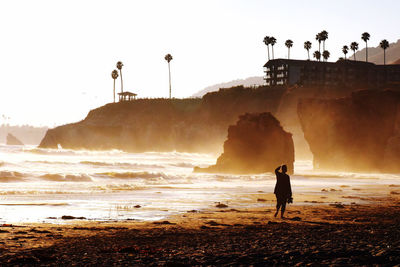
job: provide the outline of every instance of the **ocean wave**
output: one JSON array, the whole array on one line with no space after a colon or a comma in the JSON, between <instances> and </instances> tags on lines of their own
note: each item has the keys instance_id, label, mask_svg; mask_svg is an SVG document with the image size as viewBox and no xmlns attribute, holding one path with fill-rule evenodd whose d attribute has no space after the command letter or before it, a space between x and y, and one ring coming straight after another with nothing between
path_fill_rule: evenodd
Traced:
<instances>
[{"instance_id":1,"label":"ocean wave","mask_svg":"<svg viewBox=\"0 0 400 267\"><path fill-rule=\"evenodd\" d=\"M212 155L204 153L196 153L182 152L172 151L168 152L164 152L148 151L140 154L150 155L154 155L169 156L175 156L194 157L198 157L202 158L206 157L211 158L209 157L215 158Z\"/></svg>"},{"instance_id":2,"label":"ocean wave","mask_svg":"<svg viewBox=\"0 0 400 267\"><path fill-rule=\"evenodd\" d=\"M118 162L109 163L111 162L90 161L81 161L80 164L96 166L105 167L113 167L132 168L164 168L164 166L153 164L140 164L136 163Z\"/></svg>"},{"instance_id":3,"label":"ocean wave","mask_svg":"<svg viewBox=\"0 0 400 267\"><path fill-rule=\"evenodd\" d=\"M168 164L171 166L185 168L194 168L196 165L190 163L184 162L179 162L181 163Z\"/></svg>"},{"instance_id":4,"label":"ocean wave","mask_svg":"<svg viewBox=\"0 0 400 267\"><path fill-rule=\"evenodd\" d=\"M0 195L41 195L58 194L56 195L63 194L74 194L74 192L65 191L57 190L52 191L52 190L11 190L2 190L4 191L0 191Z\"/></svg>"},{"instance_id":5,"label":"ocean wave","mask_svg":"<svg viewBox=\"0 0 400 267\"><path fill-rule=\"evenodd\" d=\"M157 178L161 177L162 178L167 178L167 176L163 173L140 172L105 172L103 173L96 173L95 175L102 177L114 178L118 178L122 179L127 178L145 178L143 179Z\"/></svg>"},{"instance_id":6,"label":"ocean wave","mask_svg":"<svg viewBox=\"0 0 400 267\"><path fill-rule=\"evenodd\" d=\"M372 174L362 173L296 173L292 176L297 177L311 178L324 179L353 179L373 179L388 178L392 177L390 175L380 174L376 174L370 173ZM398 175L394 175L395 177L397 176L398 178Z\"/></svg>"},{"instance_id":7,"label":"ocean wave","mask_svg":"<svg viewBox=\"0 0 400 267\"><path fill-rule=\"evenodd\" d=\"M164 185L169 183L162 177L156 177L154 178L146 179L145 182L146 185Z\"/></svg>"},{"instance_id":8,"label":"ocean wave","mask_svg":"<svg viewBox=\"0 0 400 267\"><path fill-rule=\"evenodd\" d=\"M91 190L98 191L127 191L142 190L146 188L142 186L130 184L106 184L108 185L100 186L96 186L90 187Z\"/></svg>"},{"instance_id":9,"label":"ocean wave","mask_svg":"<svg viewBox=\"0 0 400 267\"><path fill-rule=\"evenodd\" d=\"M0 171L0 182L8 182L23 181L25 176L24 174L14 171Z\"/></svg>"},{"instance_id":10,"label":"ocean wave","mask_svg":"<svg viewBox=\"0 0 400 267\"><path fill-rule=\"evenodd\" d=\"M1 206L67 206L70 204L66 203L47 203L39 202L41 203L31 202L26 202L22 203L0 203Z\"/></svg>"},{"instance_id":11,"label":"ocean wave","mask_svg":"<svg viewBox=\"0 0 400 267\"><path fill-rule=\"evenodd\" d=\"M58 161L49 161L43 160L39 160L37 161L24 161L27 163L43 164L51 164L49 165L55 164L53 165L58 164L70 164L74 162Z\"/></svg>"},{"instance_id":12,"label":"ocean wave","mask_svg":"<svg viewBox=\"0 0 400 267\"><path fill-rule=\"evenodd\" d=\"M91 177L89 175L85 174L76 175L68 174L45 174L39 177L41 178L41 179L49 181L66 182L88 182L92 181Z\"/></svg>"},{"instance_id":13,"label":"ocean wave","mask_svg":"<svg viewBox=\"0 0 400 267\"><path fill-rule=\"evenodd\" d=\"M126 155L127 153L121 150L107 150L103 151L91 150L83 150L61 149L51 149L39 148L35 147L37 148L24 148L23 151L26 152L35 154L48 155L72 155L70 156L77 155L100 156L117 155L121 154L122 155Z\"/></svg>"}]
</instances>

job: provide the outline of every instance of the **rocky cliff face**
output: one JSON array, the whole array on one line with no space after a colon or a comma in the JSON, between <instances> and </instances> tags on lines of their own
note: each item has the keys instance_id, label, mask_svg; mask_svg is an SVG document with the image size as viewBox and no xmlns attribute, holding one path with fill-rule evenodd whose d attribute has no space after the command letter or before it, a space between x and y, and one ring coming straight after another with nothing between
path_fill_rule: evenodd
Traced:
<instances>
[{"instance_id":1,"label":"rocky cliff face","mask_svg":"<svg viewBox=\"0 0 400 267\"><path fill-rule=\"evenodd\" d=\"M8 134L6 138L6 144L9 145L24 145L20 140L13 135L9 133Z\"/></svg>"},{"instance_id":2,"label":"rocky cliff face","mask_svg":"<svg viewBox=\"0 0 400 267\"><path fill-rule=\"evenodd\" d=\"M298 114L305 138L308 142L314 157L314 168L338 171L354 171L369 172L373 171L400 172L400 92L386 91L365 91L353 92L350 97L335 99L318 99L312 98L300 100L298 106Z\"/></svg>"},{"instance_id":3,"label":"rocky cliff face","mask_svg":"<svg viewBox=\"0 0 400 267\"><path fill-rule=\"evenodd\" d=\"M224 144L224 152L218 159L216 164L207 168L195 168L195 172L237 173L239 174L246 173L256 173L273 172L276 167L283 164L287 164L289 173L293 173L294 153L294 146L291 134L283 130L278 120L270 113L261 113L259 114L247 114L240 116L238 122L234 125L230 126L228 130L228 137Z\"/></svg>"},{"instance_id":4,"label":"rocky cliff face","mask_svg":"<svg viewBox=\"0 0 400 267\"><path fill-rule=\"evenodd\" d=\"M141 99L131 102L109 104L91 111L83 121L62 126L49 130L39 146L45 148L56 148L59 143L63 148L80 149L92 149L96 150L109 149L118 149L135 152L150 151L170 151L214 153L220 153L226 136L226 129L237 121L239 115L250 113L270 112L280 121L283 128L292 133L296 149L296 158L312 158L307 141L306 143L297 115L297 103L300 98L305 97L328 99L335 97L347 96L351 94L352 88L284 87L260 87L255 89L239 86L206 94L202 99Z\"/></svg>"},{"instance_id":5,"label":"rocky cliff face","mask_svg":"<svg viewBox=\"0 0 400 267\"><path fill-rule=\"evenodd\" d=\"M310 150L307 142L304 138L304 135L297 114L297 107L299 99L305 98L328 99L350 96L352 92L353 88L339 87L322 88L320 87L293 87L287 89L282 96L278 109L275 115L285 129L293 134L293 138L296 150L296 158L308 159L312 158L312 154Z\"/></svg>"},{"instance_id":6,"label":"rocky cliff face","mask_svg":"<svg viewBox=\"0 0 400 267\"><path fill-rule=\"evenodd\" d=\"M112 103L91 111L83 121L58 127L47 131L39 147L46 148L57 148L59 143L63 148L80 149L118 149L137 152L148 151L168 151L197 152L220 152L228 126L236 121L239 115L248 112L262 112L269 111L275 114L285 88L265 88L252 89L241 86L207 94L201 99L141 99L130 102Z\"/></svg>"}]
</instances>

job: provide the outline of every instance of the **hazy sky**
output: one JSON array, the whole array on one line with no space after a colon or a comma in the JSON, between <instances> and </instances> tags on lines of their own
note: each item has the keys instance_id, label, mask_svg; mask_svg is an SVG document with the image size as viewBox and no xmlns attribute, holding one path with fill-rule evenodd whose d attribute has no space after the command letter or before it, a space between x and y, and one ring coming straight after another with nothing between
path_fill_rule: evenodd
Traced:
<instances>
[{"instance_id":1,"label":"hazy sky","mask_svg":"<svg viewBox=\"0 0 400 267\"><path fill-rule=\"evenodd\" d=\"M335 61L341 54L341 47L353 41L359 42L362 49L365 45L360 38L362 32L367 31L371 34L370 45L375 47L384 37L392 43L400 38L399 25L400 0L362 1L315 1L219 0L133 1L100 1L14 0L0 2L0 114L11 118L6 121L0 117L0 123L42 125L54 126L83 119L90 109L112 102L113 83L111 72L119 59L123 62L124 89L135 92L141 97L168 97L168 68L164 56L170 52L174 58L171 63L172 79L172 93L174 97L187 97L209 85L241 78L263 75L263 66L267 58L267 50L262 41L265 35L275 36L278 41L275 47L275 57L287 57L287 49L283 45L285 40L291 38L294 42L290 58L305 59L307 54L303 47L304 41L309 40L313 42L313 51L318 47L315 38L316 33L325 29L330 33L325 48L331 52L330 61ZM120 92L120 83L118 79L116 91Z\"/></svg>"}]
</instances>

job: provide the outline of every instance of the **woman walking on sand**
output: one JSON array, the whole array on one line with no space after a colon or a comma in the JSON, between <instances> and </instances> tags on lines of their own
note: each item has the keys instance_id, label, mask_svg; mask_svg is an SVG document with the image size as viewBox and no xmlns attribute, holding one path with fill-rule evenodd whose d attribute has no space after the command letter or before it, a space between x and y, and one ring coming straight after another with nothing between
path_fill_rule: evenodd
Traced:
<instances>
[{"instance_id":1,"label":"woman walking on sand","mask_svg":"<svg viewBox=\"0 0 400 267\"><path fill-rule=\"evenodd\" d=\"M276 212L274 215L276 217L278 214L280 208L281 210L281 218L284 218L284 214L286 206L286 203L292 203L292 193L290 181L290 178L288 174L286 174L287 170L287 166L286 165L282 165L275 169L276 179L277 179L274 191L274 193L276 196L277 201ZM278 171L282 168L282 172Z\"/></svg>"}]
</instances>

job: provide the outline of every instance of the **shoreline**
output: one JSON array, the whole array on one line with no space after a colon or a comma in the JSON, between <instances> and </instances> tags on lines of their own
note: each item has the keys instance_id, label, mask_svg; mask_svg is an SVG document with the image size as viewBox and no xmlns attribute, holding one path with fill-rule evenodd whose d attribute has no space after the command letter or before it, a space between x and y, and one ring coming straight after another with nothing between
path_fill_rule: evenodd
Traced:
<instances>
[{"instance_id":1,"label":"shoreline","mask_svg":"<svg viewBox=\"0 0 400 267\"><path fill-rule=\"evenodd\" d=\"M212 193L212 199L190 199L190 190L182 200L178 199L172 199L172 206L165 205L160 207L139 203L131 202L119 205L117 203L110 212L114 216L110 217L90 217L81 212L77 213L63 207L59 208L53 213L48 213L41 218L37 216L36 220L13 220L7 219L8 215L4 213L0 221L0 225L5 224L23 225L33 224L66 225L73 224L77 222L83 224L117 222L152 222L158 220L167 220L171 217L183 215L189 211L204 212L215 210L218 204L226 205L226 210L233 209L243 210L260 209L274 209L276 202L275 195L271 192L272 188L267 187L260 190L256 187L248 188L245 186L246 189L237 188L227 189L207 192L208 189L193 190L195 193L204 195ZM376 203L385 202L387 198L400 196L400 184L355 184L347 185L345 180L343 183L332 184L324 186L320 185L311 186L307 185L301 185L302 181L293 181L292 186L294 189L294 203L287 206L290 207L319 205L326 206L339 204L348 205L367 205L371 203ZM6 202L0 203L0 207L26 207L41 208L46 204L33 202L27 203L14 203ZM153 188L149 195L151 200L151 194L161 196L161 193L170 194L169 189L157 188ZM168 199L164 196L156 200L167 203ZM46 205L52 208L56 205L53 203ZM173 205L182 203L182 206L178 208ZM147 194L142 192L139 197L143 197ZM28 213L24 213L26 218ZM148 213L146 216L141 215Z\"/></svg>"},{"instance_id":2,"label":"shoreline","mask_svg":"<svg viewBox=\"0 0 400 267\"><path fill-rule=\"evenodd\" d=\"M189 211L183 214L174 215L165 220L150 222L127 221L107 222L73 221L67 224L46 224L38 223L14 225L0 225L1 249L0 263L4 266L11 265L35 265L112 264L123 265L136 264L140 265L197 264L201 265L216 264L300 264L315 263L315 259L321 259L320 264L362 264L361 259L367 257L368 261L363 260L364 264L399 264L400 258L400 195L390 195L368 205L353 204L341 204L287 205L286 219L274 218L274 207L264 207L244 209L217 208L200 211Z\"/></svg>"}]
</instances>

